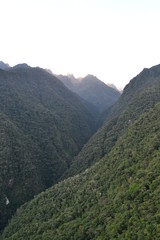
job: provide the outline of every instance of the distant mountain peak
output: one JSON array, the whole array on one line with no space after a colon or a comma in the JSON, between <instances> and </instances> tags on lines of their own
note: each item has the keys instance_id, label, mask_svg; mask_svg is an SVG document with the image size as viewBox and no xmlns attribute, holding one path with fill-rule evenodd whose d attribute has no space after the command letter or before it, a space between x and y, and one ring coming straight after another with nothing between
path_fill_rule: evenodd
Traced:
<instances>
[{"instance_id":1,"label":"distant mountain peak","mask_svg":"<svg viewBox=\"0 0 160 240\"><path fill-rule=\"evenodd\" d=\"M108 86L118 91L120 90L112 83L107 83Z\"/></svg>"},{"instance_id":2,"label":"distant mountain peak","mask_svg":"<svg viewBox=\"0 0 160 240\"><path fill-rule=\"evenodd\" d=\"M68 78L69 77L71 77L76 78L73 76L75 75L71 73L67 73Z\"/></svg>"},{"instance_id":3,"label":"distant mountain peak","mask_svg":"<svg viewBox=\"0 0 160 240\"><path fill-rule=\"evenodd\" d=\"M98 79L95 75L89 74L88 74L83 78L87 78Z\"/></svg>"},{"instance_id":4,"label":"distant mountain peak","mask_svg":"<svg viewBox=\"0 0 160 240\"><path fill-rule=\"evenodd\" d=\"M58 77L65 85L67 87L72 91L76 93L82 98L86 101L93 105L99 113L100 113L105 110L113 104L120 96L120 92L114 89L109 87L95 76L91 74L86 75L84 78L75 78L73 74L70 74L66 76L60 75Z\"/></svg>"},{"instance_id":5,"label":"distant mountain peak","mask_svg":"<svg viewBox=\"0 0 160 240\"><path fill-rule=\"evenodd\" d=\"M28 64L24 63L20 64L18 64L13 67L14 69L18 69L19 67L19 69L22 68L30 68L30 66Z\"/></svg>"},{"instance_id":6,"label":"distant mountain peak","mask_svg":"<svg viewBox=\"0 0 160 240\"><path fill-rule=\"evenodd\" d=\"M97 78L95 75L91 74L87 74L86 77L93 77Z\"/></svg>"},{"instance_id":7,"label":"distant mountain peak","mask_svg":"<svg viewBox=\"0 0 160 240\"><path fill-rule=\"evenodd\" d=\"M76 79L74 75L72 73L68 73L67 76L69 78L72 80L75 80Z\"/></svg>"},{"instance_id":8,"label":"distant mountain peak","mask_svg":"<svg viewBox=\"0 0 160 240\"><path fill-rule=\"evenodd\" d=\"M53 75L54 75L51 69L45 69L45 71Z\"/></svg>"},{"instance_id":9,"label":"distant mountain peak","mask_svg":"<svg viewBox=\"0 0 160 240\"><path fill-rule=\"evenodd\" d=\"M5 69L10 68L9 64L5 63L2 61L0 61L0 69L5 70Z\"/></svg>"}]
</instances>

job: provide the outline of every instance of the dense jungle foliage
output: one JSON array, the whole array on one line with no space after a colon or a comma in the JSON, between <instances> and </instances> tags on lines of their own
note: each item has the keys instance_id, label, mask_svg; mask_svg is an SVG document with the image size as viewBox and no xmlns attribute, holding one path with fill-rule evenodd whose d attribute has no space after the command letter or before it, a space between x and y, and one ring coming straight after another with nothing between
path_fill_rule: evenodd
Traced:
<instances>
[{"instance_id":1,"label":"dense jungle foliage","mask_svg":"<svg viewBox=\"0 0 160 240\"><path fill-rule=\"evenodd\" d=\"M25 239L54 239L58 240L83 239L88 240L92 239L105 240L115 239L138 240L145 239L149 240L160 239L160 160L160 64L150 69L145 69L126 86L123 93L117 102L101 115L100 122L103 126L92 136L95 129L95 111L92 107L65 88L63 84L50 74L39 68L33 69L28 67L11 69L7 71L0 71L2 82L0 98L1 111L0 115L1 149L0 184L2 195L0 202L0 219L3 224L7 218L12 215L16 208L24 202L26 203L20 207L12 218L0 237L4 240ZM45 188L52 185L52 187L42 193ZM11 75L9 85L6 80ZM34 197L30 202L26 201Z\"/></svg>"},{"instance_id":2,"label":"dense jungle foliage","mask_svg":"<svg viewBox=\"0 0 160 240\"><path fill-rule=\"evenodd\" d=\"M77 174L81 172L104 156L105 154L109 153L112 148L121 135L125 132L130 125L132 123L143 113L150 109L152 107L158 102L160 101L160 65L147 69L146 69L141 72L137 77L133 78L129 84L125 88L123 93L117 102L109 109L107 113L106 118L102 126L91 138L84 146L80 152L75 158L72 162L71 166L67 172L65 172L64 178Z\"/></svg>"},{"instance_id":3,"label":"dense jungle foliage","mask_svg":"<svg viewBox=\"0 0 160 240\"><path fill-rule=\"evenodd\" d=\"M160 192L160 144L159 140L160 136L160 103L146 113L141 115L135 123L131 124L127 131L121 136L109 154L107 155L92 167L81 174L63 181L44 192L40 194L31 201L23 205L12 219L3 234L3 240L15 239L53 239L58 240L64 239L68 240L75 239L96 239L100 240L119 239L149 239L151 240L160 238L160 202L159 198Z\"/></svg>"},{"instance_id":4,"label":"dense jungle foliage","mask_svg":"<svg viewBox=\"0 0 160 240\"><path fill-rule=\"evenodd\" d=\"M90 111L88 103L85 104L80 98L70 91L55 77L44 70L39 68L32 68L23 64L15 67L7 69L6 71L0 70L0 191L1 195L0 202L0 229L2 229L18 206L30 199L36 194L47 188L57 182L61 176L68 168L71 163L72 159L80 150L84 144L88 140L95 130L95 115Z\"/></svg>"}]
</instances>

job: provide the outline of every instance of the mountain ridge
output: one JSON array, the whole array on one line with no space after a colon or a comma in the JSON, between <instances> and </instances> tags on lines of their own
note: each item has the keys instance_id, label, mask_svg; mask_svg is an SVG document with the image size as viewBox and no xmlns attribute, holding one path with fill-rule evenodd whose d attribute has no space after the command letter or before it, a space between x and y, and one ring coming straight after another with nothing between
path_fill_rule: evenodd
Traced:
<instances>
[{"instance_id":1,"label":"mountain ridge","mask_svg":"<svg viewBox=\"0 0 160 240\"><path fill-rule=\"evenodd\" d=\"M80 79L75 78L73 75L69 76L71 75L66 76L60 75L57 76L69 89L76 93L81 97L87 101L93 104L99 112L100 113L107 109L110 106L117 101L120 96L120 92L110 87L100 80L95 76L89 74L85 77Z\"/></svg>"},{"instance_id":2,"label":"mountain ridge","mask_svg":"<svg viewBox=\"0 0 160 240\"><path fill-rule=\"evenodd\" d=\"M4 70L10 68L9 64L5 63L2 61L0 61L0 69Z\"/></svg>"}]
</instances>

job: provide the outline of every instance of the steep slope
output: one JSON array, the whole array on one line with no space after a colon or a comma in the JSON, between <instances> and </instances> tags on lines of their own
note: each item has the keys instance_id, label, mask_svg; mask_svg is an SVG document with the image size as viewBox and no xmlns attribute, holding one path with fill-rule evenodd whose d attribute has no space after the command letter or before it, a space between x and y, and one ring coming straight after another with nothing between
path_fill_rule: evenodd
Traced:
<instances>
[{"instance_id":1,"label":"steep slope","mask_svg":"<svg viewBox=\"0 0 160 240\"><path fill-rule=\"evenodd\" d=\"M143 113L152 107L160 100L160 64L150 69L143 71L128 84L119 100L110 108L106 114L104 123L100 129L96 132L83 148L79 154L75 158L69 170L65 173L65 177L80 173L97 161L110 151L116 142L119 138L136 119Z\"/></svg>"},{"instance_id":2,"label":"steep slope","mask_svg":"<svg viewBox=\"0 0 160 240\"><path fill-rule=\"evenodd\" d=\"M73 75L63 76L64 75L59 75L58 77L68 88L74 92L75 92L81 97L87 101L93 104L99 112L100 113L101 113L114 103L117 101L120 96L120 92L108 86L93 75L88 75L84 78L80 79L76 79Z\"/></svg>"},{"instance_id":3,"label":"steep slope","mask_svg":"<svg viewBox=\"0 0 160 240\"><path fill-rule=\"evenodd\" d=\"M129 82L124 89L123 93L119 99L114 106L104 112L102 116L101 122L102 122L112 117L116 116L123 111L126 106L128 106L129 102L130 104L135 97L135 96L147 89L149 89L153 87L159 86L160 80L160 65L156 65L148 69L149 68L144 68L142 72L141 72Z\"/></svg>"},{"instance_id":4,"label":"steep slope","mask_svg":"<svg viewBox=\"0 0 160 240\"><path fill-rule=\"evenodd\" d=\"M13 218L4 232L2 239L47 239L96 239L100 240L119 239L160 239L160 223L159 219L160 213L160 203L159 199L160 189L160 144L159 140L160 136L160 103L146 113L141 115L135 123L130 125L128 129L118 141L109 154L99 162L82 174L66 180L56 185L45 192L38 195L35 199L21 207Z\"/></svg>"},{"instance_id":5,"label":"steep slope","mask_svg":"<svg viewBox=\"0 0 160 240\"><path fill-rule=\"evenodd\" d=\"M71 163L72 159L80 150L84 144L90 137L95 129L94 117L81 100L80 98L70 91L56 78L42 69L26 67L24 69L22 65L19 67L13 68L8 71L0 70L0 149L0 190L1 194L0 215L0 228L3 228L8 219L19 205L30 199L36 194L57 182L60 177L68 168Z\"/></svg>"}]
</instances>

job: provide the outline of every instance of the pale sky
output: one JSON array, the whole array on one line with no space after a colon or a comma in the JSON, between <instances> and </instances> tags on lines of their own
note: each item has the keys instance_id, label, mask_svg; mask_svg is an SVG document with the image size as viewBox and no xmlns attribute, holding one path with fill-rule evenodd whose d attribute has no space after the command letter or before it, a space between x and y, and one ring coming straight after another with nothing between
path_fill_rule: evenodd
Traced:
<instances>
[{"instance_id":1,"label":"pale sky","mask_svg":"<svg viewBox=\"0 0 160 240\"><path fill-rule=\"evenodd\" d=\"M151 67L160 63L160 0L0 0L0 21L1 25L0 30L0 60L10 64L11 66L24 62L32 66L38 66L51 69L54 74L63 74L72 73L77 77L82 77L88 74L93 74L106 83L113 83L119 88L123 87L145 67Z\"/></svg>"}]
</instances>

